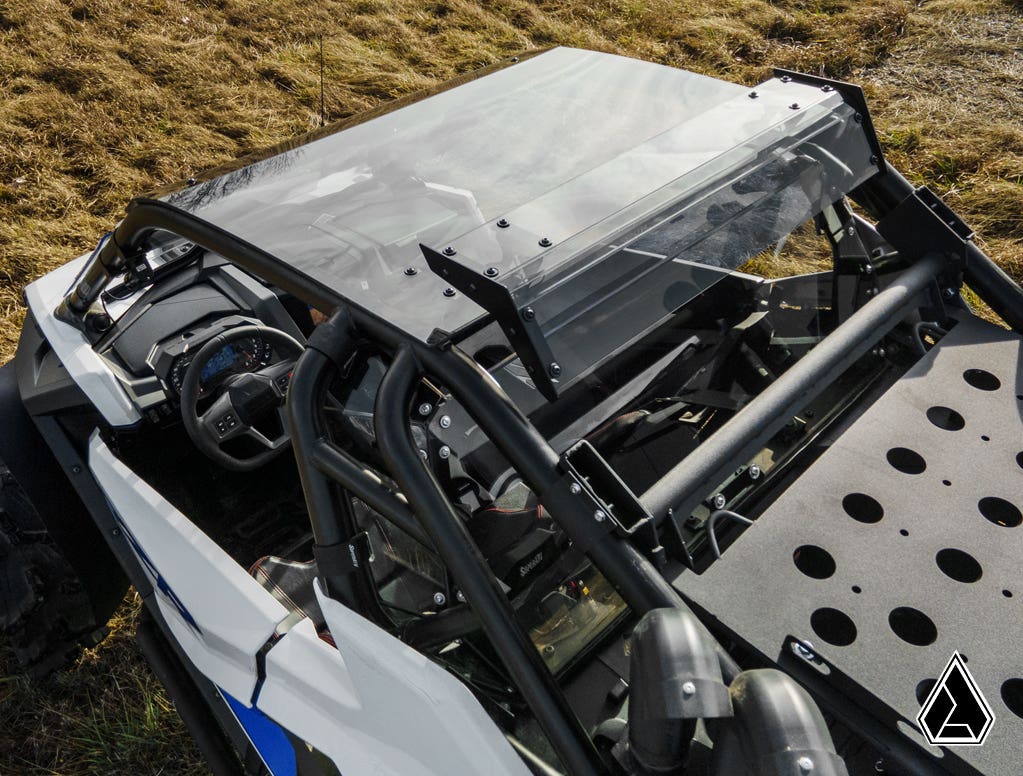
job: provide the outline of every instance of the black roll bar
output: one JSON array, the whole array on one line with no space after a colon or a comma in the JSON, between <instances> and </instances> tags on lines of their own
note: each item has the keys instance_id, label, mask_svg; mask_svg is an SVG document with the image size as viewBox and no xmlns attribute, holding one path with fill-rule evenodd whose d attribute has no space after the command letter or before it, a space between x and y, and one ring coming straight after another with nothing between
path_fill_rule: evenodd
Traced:
<instances>
[{"instance_id":1,"label":"black roll bar","mask_svg":"<svg viewBox=\"0 0 1023 776\"><path fill-rule=\"evenodd\" d=\"M739 463L747 461L788 421L867 351L916 306L921 292L936 281L936 277L946 265L943 257L931 255L913 265L844 322L715 432L692 454L683 459L639 498L656 520L664 519L670 510L684 520Z\"/></svg>"},{"instance_id":2,"label":"black roll bar","mask_svg":"<svg viewBox=\"0 0 1023 776\"><path fill-rule=\"evenodd\" d=\"M493 647L512 676L565 767L573 774L606 774L606 767L536 648L517 621L510 602L427 463L420 457L409 427L410 407L423 373L411 348L404 344L399 349L379 386L374 414L377 445L395 478L412 503L419 519L478 618Z\"/></svg>"}]
</instances>

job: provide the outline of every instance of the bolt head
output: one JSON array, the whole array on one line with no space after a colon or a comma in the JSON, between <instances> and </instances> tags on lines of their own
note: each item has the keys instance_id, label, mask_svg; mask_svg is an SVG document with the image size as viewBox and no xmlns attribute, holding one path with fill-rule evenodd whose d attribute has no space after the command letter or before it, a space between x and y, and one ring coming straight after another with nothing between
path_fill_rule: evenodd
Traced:
<instances>
[{"instance_id":1,"label":"bolt head","mask_svg":"<svg viewBox=\"0 0 1023 776\"><path fill-rule=\"evenodd\" d=\"M606 513L602 510L599 509L594 512L594 519L598 522L603 522L607 517Z\"/></svg>"},{"instance_id":2,"label":"bolt head","mask_svg":"<svg viewBox=\"0 0 1023 776\"><path fill-rule=\"evenodd\" d=\"M464 594L461 590L456 590L456 599L461 603L466 603L466 598Z\"/></svg>"},{"instance_id":3,"label":"bolt head","mask_svg":"<svg viewBox=\"0 0 1023 776\"><path fill-rule=\"evenodd\" d=\"M408 266L404 271L405 276L414 276L419 273L417 267Z\"/></svg>"},{"instance_id":4,"label":"bolt head","mask_svg":"<svg viewBox=\"0 0 1023 776\"><path fill-rule=\"evenodd\" d=\"M809 757L804 755L797 760L797 766L801 774L808 774L812 772L814 768L814 761Z\"/></svg>"},{"instance_id":5,"label":"bolt head","mask_svg":"<svg viewBox=\"0 0 1023 776\"><path fill-rule=\"evenodd\" d=\"M448 246L443 249L443 254L447 256L454 256L457 252L452 246Z\"/></svg>"},{"instance_id":6,"label":"bolt head","mask_svg":"<svg viewBox=\"0 0 1023 776\"><path fill-rule=\"evenodd\" d=\"M758 464L751 464L748 470L749 475L751 479L756 480L760 478L762 471Z\"/></svg>"},{"instance_id":7,"label":"bolt head","mask_svg":"<svg viewBox=\"0 0 1023 776\"><path fill-rule=\"evenodd\" d=\"M439 419L439 423L440 427L446 429L451 426L451 420L450 416L444 415Z\"/></svg>"},{"instance_id":8,"label":"bolt head","mask_svg":"<svg viewBox=\"0 0 1023 776\"><path fill-rule=\"evenodd\" d=\"M797 110L800 108L800 104L793 102L795 103L790 104L789 108L793 110Z\"/></svg>"},{"instance_id":9,"label":"bolt head","mask_svg":"<svg viewBox=\"0 0 1023 776\"><path fill-rule=\"evenodd\" d=\"M755 90L750 92L749 91L748 97L751 99L756 99L760 96L758 94Z\"/></svg>"},{"instance_id":10,"label":"bolt head","mask_svg":"<svg viewBox=\"0 0 1023 776\"><path fill-rule=\"evenodd\" d=\"M873 274L875 268L872 264L866 263L863 268L864 274Z\"/></svg>"},{"instance_id":11,"label":"bolt head","mask_svg":"<svg viewBox=\"0 0 1023 776\"><path fill-rule=\"evenodd\" d=\"M683 683L681 689L684 696L689 697L696 693L696 687L694 683L689 681Z\"/></svg>"},{"instance_id":12,"label":"bolt head","mask_svg":"<svg viewBox=\"0 0 1023 776\"><path fill-rule=\"evenodd\" d=\"M511 225L508 220L504 218L500 218L495 224L500 228L507 228Z\"/></svg>"},{"instance_id":13,"label":"bolt head","mask_svg":"<svg viewBox=\"0 0 1023 776\"><path fill-rule=\"evenodd\" d=\"M713 504L716 509L721 509L725 507L727 503L727 497L723 493L719 493L714 496L713 500Z\"/></svg>"},{"instance_id":14,"label":"bolt head","mask_svg":"<svg viewBox=\"0 0 1023 776\"><path fill-rule=\"evenodd\" d=\"M445 445L439 448L438 454L441 459L447 459L450 457L451 451L449 447Z\"/></svg>"},{"instance_id":15,"label":"bolt head","mask_svg":"<svg viewBox=\"0 0 1023 776\"><path fill-rule=\"evenodd\" d=\"M560 366L557 362L552 362L548 368L548 372L550 376L556 378L561 374L562 370Z\"/></svg>"},{"instance_id":16,"label":"bolt head","mask_svg":"<svg viewBox=\"0 0 1023 776\"><path fill-rule=\"evenodd\" d=\"M540 239L538 244L542 247L549 247L552 245L552 241L548 237L544 237Z\"/></svg>"},{"instance_id":17,"label":"bolt head","mask_svg":"<svg viewBox=\"0 0 1023 776\"><path fill-rule=\"evenodd\" d=\"M424 402L418 406L418 411L421 416L427 416L431 413L432 409L432 405Z\"/></svg>"},{"instance_id":18,"label":"bolt head","mask_svg":"<svg viewBox=\"0 0 1023 776\"><path fill-rule=\"evenodd\" d=\"M582 491L582 487L577 483L572 483L569 488L571 495L579 495Z\"/></svg>"},{"instance_id":19,"label":"bolt head","mask_svg":"<svg viewBox=\"0 0 1023 776\"><path fill-rule=\"evenodd\" d=\"M495 267L491 266L486 268L484 272L485 276L490 277L495 277L499 274L499 270Z\"/></svg>"},{"instance_id":20,"label":"bolt head","mask_svg":"<svg viewBox=\"0 0 1023 776\"><path fill-rule=\"evenodd\" d=\"M428 460L428 454L426 450L424 449L420 449L419 451L420 457L424 460Z\"/></svg>"},{"instance_id":21,"label":"bolt head","mask_svg":"<svg viewBox=\"0 0 1023 776\"><path fill-rule=\"evenodd\" d=\"M784 75L786 76L781 76L780 81L783 83L788 83L792 80L790 76Z\"/></svg>"},{"instance_id":22,"label":"bolt head","mask_svg":"<svg viewBox=\"0 0 1023 776\"><path fill-rule=\"evenodd\" d=\"M530 307L526 307L521 314L523 319L527 321L533 321L535 318L535 311Z\"/></svg>"},{"instance_id":23,"label":"bolt head","mask_svg":"<svg viewBox=\"0 0 1023 776\"><path fill-rule=\"evenodd\" d=\"M433 596L433 600L436 606L443 606L446 602L446 597L443 592L437 591Z\"/></svg>"},{"instance_id":24,"label":"bolt head","mask_svg":"<svg viewBox=\"0 0 1023 776\"><path fill-rule=\"evenodd\" d=\"M952 288L945 288L942 293L944 298L948 300L953 299L956 295L956 291Z\"/></svg>"},{"instance_id":25,"label":"bolt head","mask_svg":"<svg viewBox=\"0 0 1023 776\"><path fill-rule=\"evenodd\" d=\"M444 290L443 295L446 297L453 297L456 295L456 291L451 287L449 287Z\"/></svg>"}]
</instances>

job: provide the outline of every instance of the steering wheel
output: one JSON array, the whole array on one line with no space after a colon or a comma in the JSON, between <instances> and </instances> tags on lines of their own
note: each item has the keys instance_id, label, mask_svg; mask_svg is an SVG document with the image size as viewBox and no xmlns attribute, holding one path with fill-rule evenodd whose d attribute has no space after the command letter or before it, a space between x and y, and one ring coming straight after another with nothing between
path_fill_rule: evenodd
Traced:
<instances>
[{"instance_id":1,"label":"steering wheel","mask_svg":"<svg viewBox=\"0 0 1023 776\"><path fill-rule=\"evenodd\" d=\"M282 418L281 423L282 432L275 438L270 438L252 425L261 417L282 407L296 361L304 348L296 339L277 329L255 325L246 325L231 329L211 339L201 347L188 366L182 379L180 393L182 418L185 429L194 444L208 457L226 468L237 471L252 471L264 465L282 453L290 445L290 437ZM216 390L217 396L208 408L199 415L198 406L203 370L210 360L236 341L255 336L271 346L282 360L255 371L229 375ZM246 459L224 451L222 446L226 441L246 437L267 448Z\"/></svg>"}]
</instances>

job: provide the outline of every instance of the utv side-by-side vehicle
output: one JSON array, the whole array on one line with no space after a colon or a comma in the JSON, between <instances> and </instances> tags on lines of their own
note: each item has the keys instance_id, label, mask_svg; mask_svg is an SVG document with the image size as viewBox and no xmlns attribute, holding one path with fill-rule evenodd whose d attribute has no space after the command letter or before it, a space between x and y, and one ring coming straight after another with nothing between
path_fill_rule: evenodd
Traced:
<instances>
[{"instance_id":1,"label":"utv side-by-side vehicle","mask_svg":"<svg viewBox=\"0 0 1023 776\"><path fill-rule=\"evenodd\" d=\"M1023 291L973 243L971 230L929 188L915 188L886 163L858 87L785 71L753 89L654 64L586 51L556 49L524 56L133 203L93 251L30 284L18 355L0 371L0 630L28 672L43 676L98 639L130 583L145 602L137 639L215 774L378 774L824 776L839 774L1019 774L1023 757ZM830 270L779 278L781 255L820 244ZM962 298L965 283L1006 325L980 319Z\"/></svg>"}]
</instances>

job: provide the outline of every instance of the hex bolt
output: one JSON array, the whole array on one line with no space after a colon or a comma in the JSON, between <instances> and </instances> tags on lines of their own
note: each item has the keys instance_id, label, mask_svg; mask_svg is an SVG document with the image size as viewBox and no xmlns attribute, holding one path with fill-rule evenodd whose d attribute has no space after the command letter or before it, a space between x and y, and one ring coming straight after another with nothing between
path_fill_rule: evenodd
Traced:
<instances>
[{"instance_id":1,"label":"hex bolt","mask_svg":"<svg viewBox=\"0 0 1023 776\"><path fill-rule=\"evenodd\" d=\"M418 411L421 416L428 416L432 411L432 405L428 403L424 402L418 406Z\"/></svg>"},{"instance_id":2,"label":"hex bolt","mask_svg":"<svg viewBox=\"0 0 1023 776\"><path fill-rule=\"evenodd\" d=\"M548 372L551 377L555 378L560 375L562 370L560 366L557 362L552 362L548 367Z\"/></svg>"},{"instance_id":3,"label":"hex bolt","mask_svg":"<svg viewBox=\"0 0 1023 776\"><path fill-rule=\"evenodd\" d=\"M684 696L688 697L693 696L696 692L696 687L694 683L690 681L685 681L682 685L681 689Z\"/></svg>"},{"instance_id":4,"label":"hex bolt","mask_svg":"<svg viewBox=\"0 0 1023 776\"><path fill-rule=\"evenodd\" d=\"M507 228L511 225L508 220L504 218L500 218L495 224L500 228Z\"/></svg>"},{"instance_id":5,"label":"hex bolt","mask_svg":"<svg viewBox=\"0 0 1023 776\"><path fill-rule=\"evenodd\" d=\"M814 768L814 762L810 757L803 755L797 761L797 766L801 774L808 774L812 772Z\"/></svg>"},{"instance_id":6,"label":"hex bolt","mask_svg":"<svg viewBox=\"0 0 1023 776\"><path fill-rule=\"evenodd\" d=\"M414 276L419 273L417 267L408 266L404 271L405 276Z\"/></svg>"},{"instance_id":7,"label":"hex bolt","mask_svg":"<svg viewBox=\"0 0 1023 776\"><path fill-rule=\"evenodd\" d=\"M552 241L548 237L544 237L540 239L538 244L542 247L551 247Z\"/></svg>"},{"instance_id":8,"label":"hex bolt","mask_svg":"<svg viewBox=\"0 0 1023 776\"><path fill-rule=\"evenodd\" d=\"M436 606L441 606L445 605L446 601L446 596L443 592L437 591L433 596L433 600Z\"/></svg>"},{"instance_id":9,"label":"hex bolt","mask_svg":"<svg viewBox=\"0 0 1023 776\"><path fill-rule=\"evenodd\" d=\"M798 103L793 102L789 107L793 110L798 110L800 107L799 103Z\"/></svg>"},{"instance_id":10,"label":"hex bolt","mask_svg":"<svg viewBox=\"0 0 1023 776\"><path fill-rule=\"evenodd\" d=\"M521 312L522 318L526 321L533 321L535 318L535 312L532 307L527 307Z\"/></svg>"},{"instance_id":11,"label":"hex bolt","mask_svg":"<svg viewBox=\"0 0 1023 776\"><path fill-rule=\"evenodd\" d=\"M582 487L577 483L573 482L569 488L571 495L579 495L582 491Z\"/></svg>"},{"instance_id":12,"label":"hex bolt","mask_svg":"<svg viewBox=\"0 0 1023 776\"><path fill-rule=\"evenodd\" d=\"M752 480L756 480L760 478L762 471L758 464L750 464L748 471L749 475Z\"/></svg>"},{"instance_id":13,"label":"hex bolt","mask_svg":"<svg viewBox=\"0 0 1023 776\"><path fill-rule=\"evenodd\" d=\"M495 267L491 266L486 268L484 272L485 275L492 278L497 276L499 274L499 270Z\"/></svg>"},{"instance_id":14,"label":"hex bolt","mask_svg":"<svg viewBox=\"0 0 1023 776\"><path fill-rule=\"evenodd\" d=\"M454 256L457 252L452 246L448 246L443 249L443 254L447 256Z\"/></svg>"},{"instance_id":15,"label":"hex bolt","mask_svg":"<svg viewBox=\"0 0 1023 776\"><path fill-rule=\"evenodd\" d=\"M754 90L755 91L751 91L748 95L750 99L756 99L759 97L758 93Z\"/></svg>"},{"instance_id":16,"label":"hex bolt","mask_svg":"<svg viewBox=\"0 0 1023 776\"><path fill-rule=\"evenodd\" d=\"M446 429L451 426L451 420L450 416L444 415L439 420L439 424L441 428Z\"/></svg>"},{"instance_id":17,"label":"hex bolt","mask_svg":"<svg viewBox=\"0 0 1023 776\"><path fill-rule=\"evenodd\" d=\"M438 454L441 459L447 459L450 457L451 451L449 447L445 445L440 447L438 451Z\"/></svg>"},{"instance_id":18,"label":"hex bolt","mask_svg":"<svg viewBox=\"0 0 1023 776\"><path fill-rule=\"evenodd\" d=\"M598 522L603 522L607 516L603 510L599 509L594 512L594 519Z\"/></svg>"},{"instance_id":19,"label":"hex bolt","mask_svg":"<svg viewBox=\"0 0 1023 776\"><path fill-rule=\"evenodd\" d=\"M454 297L456 293L452 287L449 287L444 290L443 295L446 297Z\"/></svg>"},{"instance_id":20,"label":"hex bolt","mask_svg":"<svg viewBox=\"0 0 1023 776\"><path fill-rule=\"evenodd\" d=\"M727 497L723 493L719 493L714 496L713 500L713 504L716 509L722 509L726 506L727 502Z\"/></svg>"}]
</instances>

